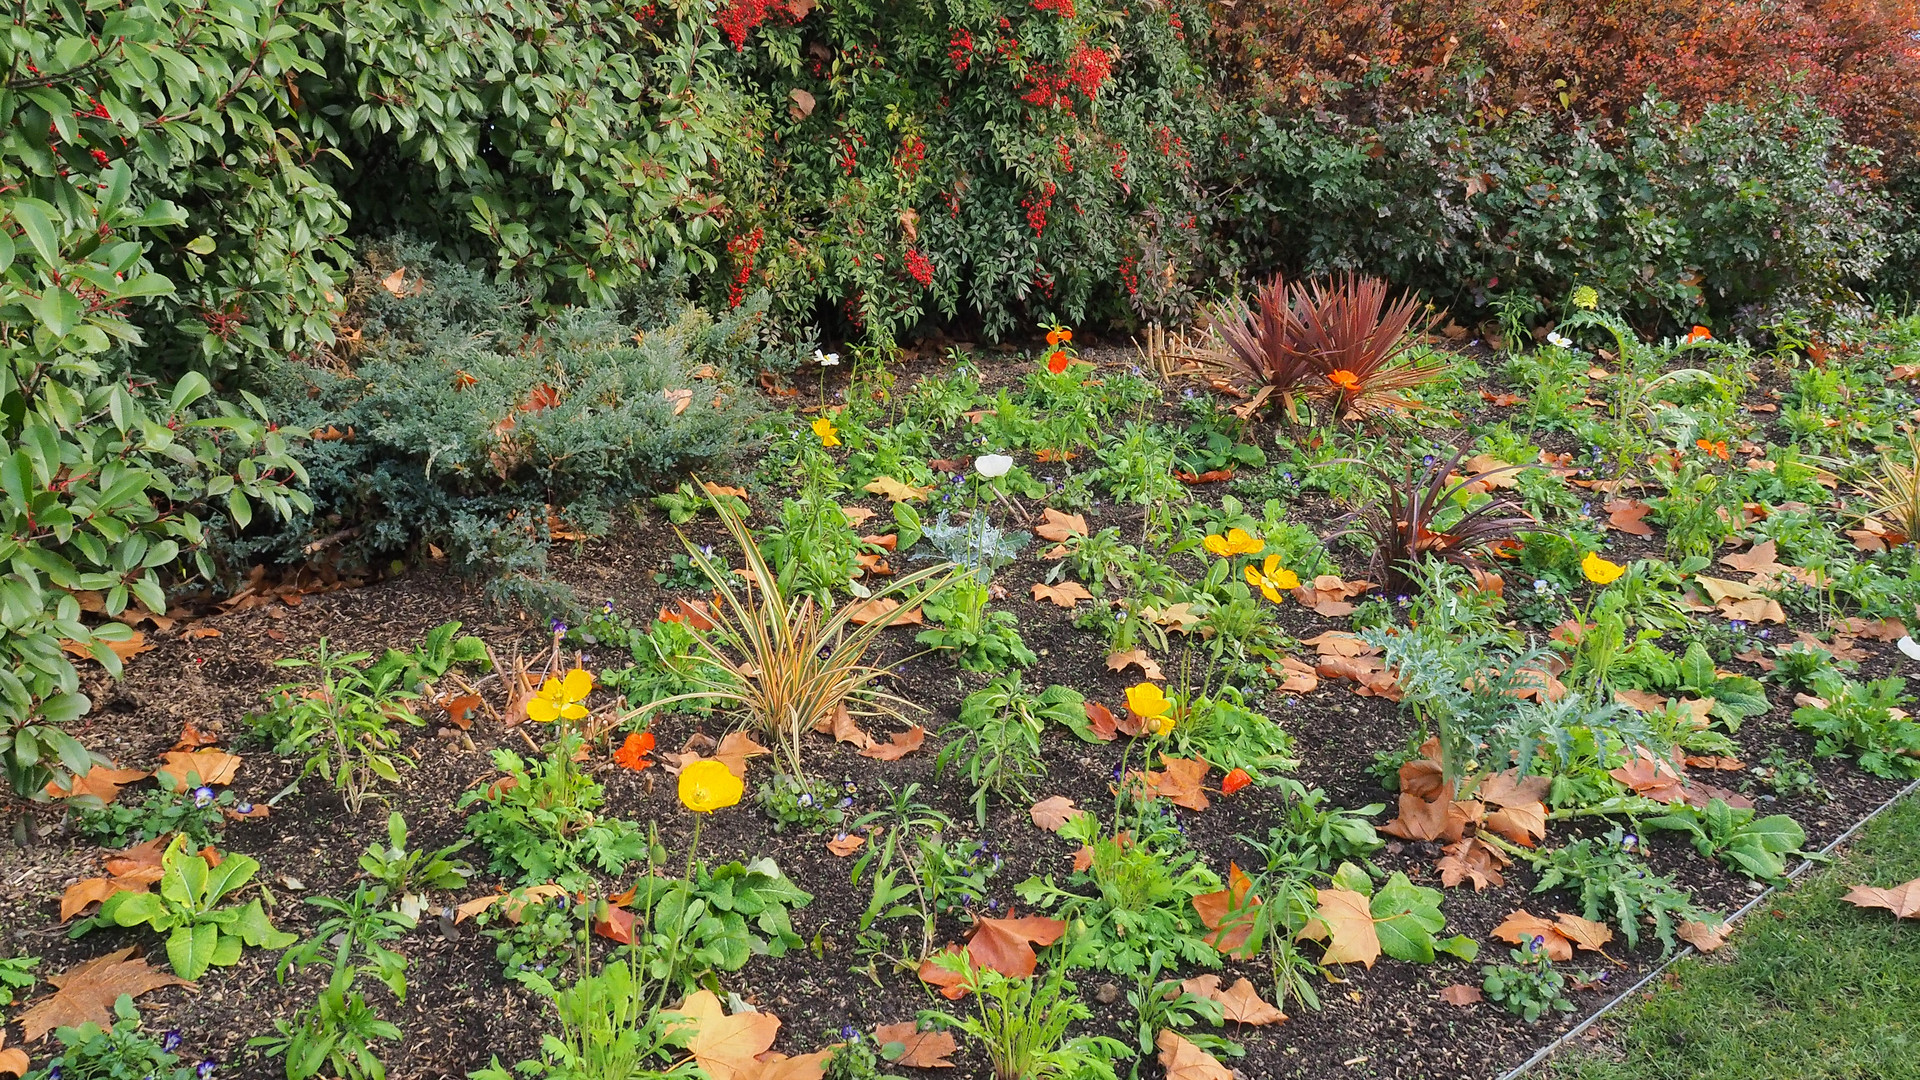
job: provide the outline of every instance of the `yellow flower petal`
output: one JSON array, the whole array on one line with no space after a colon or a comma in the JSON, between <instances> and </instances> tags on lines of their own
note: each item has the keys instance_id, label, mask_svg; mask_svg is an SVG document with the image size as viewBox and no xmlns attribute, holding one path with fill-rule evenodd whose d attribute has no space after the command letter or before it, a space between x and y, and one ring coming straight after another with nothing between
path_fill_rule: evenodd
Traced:
<instances>
[{"instance_id":1,"label":"yellow flower petal","mask_svg":"<svg viewBox=\"0 0 1920 1080\"><path fill-rule=\"evenodd\" d=\"M1229 557L1233 552L1227 539L1215 534L1204 537L1202 543L1205 550L1219 557Z\"/></svg>"},{"instance_id":2,"label":"yellow flower petal","mask_svg":"<svg viewBox=\"0 0 1920 1080\"><path fill-rule=\"evenodd\" d=\"M562 683L561 697L568 702L576 702L584 700L592 691L594 683L593 676L583 668L574 668L566 674Z\"/></svg>"},{"instance_id":3,"label":"yellow flower petal","mask_svg":"<svg viewBox=\"0 0 1920 1080\"><path fill-rule=\"evenodd\" d=\"M680 800L690 810L707 813L738 804L744 792L744 783L724 764L716 760L705 759L692 762L682 769L678 780L677 793Z\"/></svg>"},{"instance_id":4,"label":"yellow flower petal","mask_svg":"<svg viewBox=\"0 0 1920 1080\"><path fill-rule=\"evenodd\" d=\"M1228 547L1233 553L1238 554L1250 555L1259 553L1264 547L1264 541L1251 535L1243 529L1235 528L1228 531L1225 539Z\"/></svg>"},{"instance_id":5,"label":"yellow flower petal","mask_svg":"<svg viewBox=\"0 0 1920 1080\"><path fill-rule=\"evenodd\" d=\"M551 723L559 717L560 713L554 702L544 696L536 696L528 700L527 709L529 718L535 721L543 723Z\"/></svg>"},{"instance_id":6,"label":"yellow flower petal","mask_svg":"<svg viewBox=\"0 0 1920 1080\"><path fill-rule=\"evenodd\" d=\"M811 427L813 432L820 440L823 447L834 447L840 445L840 441L837 437L837 429L830 418L822 416L812 422Z\"/></svg>"},{"instance_id":7,"label":"yellow flower petal","mask_svg":"<svg viewBox=\"0 0 1920 1080\"><path fill-rule=\"evenodd\" d=\"M1159 686L1148 682L1143 682L1129 688L1126 692L1127 707L1137 715L1144 717L1158 717L1165 714L1172 706Z\"/></svg>"},{"instance_id":8,"label":"yellow flower petal","mask_svg":"<svg viewBox=\"0 0 1920 1080\"><path fill-rule=\"evenodd\" d=\"M1601 557L1595 552L1589 552L1581 563L1582 574L1591 582L1601 585L1606 585L1620 578L1626 571L1625 567Z\"/></svg>"},{"instance_id":9,"label":"yellow flower petal","mask_svg":"<svg viewBox=\"0 0 1920 1080\"><path fill-rule=\"evenodd\" d=\"M1270 579L1280 590L1290 590L1300 587L1300 581L1298 577L1291 569L1282 568L1271 574Z\"/></svg>"}]
</instances>

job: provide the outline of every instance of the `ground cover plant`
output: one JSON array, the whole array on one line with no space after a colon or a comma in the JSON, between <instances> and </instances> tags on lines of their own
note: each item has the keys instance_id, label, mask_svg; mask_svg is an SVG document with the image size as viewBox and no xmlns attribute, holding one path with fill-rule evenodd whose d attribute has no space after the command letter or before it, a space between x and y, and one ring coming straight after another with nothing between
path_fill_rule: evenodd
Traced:
<instances>
[{"instance_id":1,"label":"ground cover plant","mask_svg":"<svg viewBox=\"0 0 1920 1080\"><path fill-rule=\"evenodd\" d=\"M954 1066L1007 1075L1316 1075L1362 1055L1383 1075L1422 1076L1436 1056L1472 1073L1510 1065L1675 948L1717 946L1723 916L1911 775L1903 642L1918 580L1896 510L1910 324L1889 314L1857 323L1824 356L1695 334L1650 340L1584 293L1546 339L1464 349L1412 332L1369 294L1287 347L1344 358L1383 332L1423 370L1359 409L1365 381L1284 397L1224 339L1203 362L1147 368L1055 325L1033 352L820 367L811 401L753 388L760 459L728 457L636 507L609 538L551 551L552 580L581 614L510 619L444 562L376 584L256 579L257 604L177 610L145 643L181 665L132 652L120 677L88 667L90 693L132 697L112 726L73 729L106 763L16 805L38 902L74 936L8 962L29 1069L53 1051L178 1054L286 1076L727 1071L736 1076L831 1076ZM166 987L272 970L259 1023L227 1024ZM419 1041L469 1000L495 1002L501 1018ZM1831 427L1795 412L1812 395L1846 405ZM1294 295L1324 308L1354 281L1335 278ZM1370 1024L1373 1009L1406 1013L1416 1036ZM1577 370L1578 390L1535 374L1554 363Z\"/></svg>"}]
</instances>

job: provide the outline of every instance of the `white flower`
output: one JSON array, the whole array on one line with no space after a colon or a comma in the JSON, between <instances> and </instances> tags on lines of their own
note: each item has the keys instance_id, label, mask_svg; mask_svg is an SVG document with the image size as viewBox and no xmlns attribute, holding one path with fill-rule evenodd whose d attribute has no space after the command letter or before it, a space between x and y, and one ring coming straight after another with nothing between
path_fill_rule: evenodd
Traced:
<instances>
[{"instance_id":1,"label":"white flower","mask_svg":"<svg viewBox=\"0 0 1920 1080\"><path fill-rule=\"evenodd\" d=\"M1013 458L1007 455L997 454L980 455L974 462L976 471L982 476L991 479L1005 476L1015 464Z\"/></svg>"},{"instance_id":2,"label":"white flower","mask_svg":"<svg viewBox=\"0 0 1920 1080\"><path fill-rule=\"evenodd\" d=\"M1562 348L1571 348L1573 343L1570 338L1555 332L1550 332L1547 336L1547 341L1554 346Z\"/></svg>"},{"instance_id":3,"label":"white flower","mask_svg":"<svg viewBox=\"0 0 1920 1080\"><path fill-rule=\"evenodd\" d=\"M813 355L813 359L815 363L823 367L830 366L837 366L841 360L836 353L825 353L817 349Z\"/></svg>"}]
</instances>

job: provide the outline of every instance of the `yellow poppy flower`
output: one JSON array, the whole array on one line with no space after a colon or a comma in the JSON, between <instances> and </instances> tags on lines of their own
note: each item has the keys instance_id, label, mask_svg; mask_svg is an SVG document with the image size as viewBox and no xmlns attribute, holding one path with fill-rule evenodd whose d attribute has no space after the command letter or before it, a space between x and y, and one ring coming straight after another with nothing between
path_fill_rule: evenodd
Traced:
<instances>
[{"instance_id":1,"label":"yellow poppy flower","mask_svg":"<svg viewBox=\"0 0 1920 1080\"><path fill-rule=\"evenodd\" d=\"M1170 713L1157 718L1153 730L1154 735L1163 738L1171 734L1175 727L1175 719Z\"/></svg>"},{"instance_id":2,"label":"yellow poppy flower","mask_svg":"<svg viewBox=\"0 0 1920 1080\"><path fill-rule=\"evenodd\" d=\"M680 800L688 809L698 812L709 813L738 804L744 792L744 783L722 762L710 758L691 762L681 770L678 781L677 792Z\"/></svg>"},{"instance_id":3,"label":"yellow poppy flower","mask_svg":"<svg viewBox=\"0 0 1920 1080\"><path fill-rule=\"evenodd\" d=\"M1211 534L1203 539L1203 547L1211 553L1224 558L1240 555L1250 555L1259 553L1264 547L1264 541L1251 535L1242 529L1232 528L1225 535Z\"/></svg>"},{"instance_id":4,"label":"yellow poppy flower","mask_svg":"<svg viewBox=\"0 0 1920 1080\"><path fill-rule=\"evenodd\" d=\"M1268 556L1261 567L1246 566L1245 577L1249 584L1259 589L1266 598L1275 603L1282 603L1282 592L1299 587L1300 583L1298 576L1291 570L1280 566L1280 558L1277 554Z\"/></svg>"},{"instance_id":5,"label":"yellow poppy flower","mask_svg":"<svg viewBox=\"0 0 1920 1080\"><path fill-rule=\"evenodd\" d=\"M811 425L812 431L819 439L823 447L835 447L841 445L840 441L837 436L837 429L830 418L822 416L814 420Z\"/></svg>"},{"instance_id":6,"label":"yellow poppy flower","mask_svg":"<svg viewBox=\"0 0 1920 1080\"><path fill-rule=\"evenodd\" d=\"M1603 586L1620 578L1626 571L1626 567L1603 558L1595 552L1591 552L1586 555L1581 564L1582 573L1589 581Z\"/></svg>"},{"instance_id":7,"label":"yellow poppy flower","mask_svg":"<svg viewBox=\"0 0 1920 1080\"><path fill-rule=\"evenodd\" d=\"M575 668L560 678L548 677L534 697L528 701L528 717L538 722L551 723L558 719L577 720L588 716L588 711L582 704L593 688L593 676L582 668Z\"/></svg>"},{"instance_id":8,"label":"yellow poppy flower","mask_svg":"<svg viewBox=\"0 0 1920 1080\"><path fill-rule=\"evenodd\" d=\"M1126 689L1127 708L1138 716L1149 718L1161 717L1170 711L1172 703L1168 700L1160 687L1149 682L1143 682ZM1167 723L1170 729L1171 721Z\"/></svg>"}]
</instances>

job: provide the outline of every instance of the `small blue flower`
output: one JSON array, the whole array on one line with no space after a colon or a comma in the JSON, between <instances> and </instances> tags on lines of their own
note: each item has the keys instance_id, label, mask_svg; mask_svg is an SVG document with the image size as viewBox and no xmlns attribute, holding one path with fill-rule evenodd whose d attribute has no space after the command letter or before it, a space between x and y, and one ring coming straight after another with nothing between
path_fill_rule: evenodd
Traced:
<instances>
[{"instance_id":1,"label":"small blue flower","mask_svg":"<svg viewBox=\"0 0 1920 1080\"><path fill-rule=\"evenodd\" d=\"M194 790L193 794L196 807L204 808L213 802L215 798L215 793L210 787L202 786Z\"/></svg>"},{"instance_id":2,"label":"small blue flower","mask_svg":"<svg viewBox=\"0 0 1920 1080\"><path fill-rule=\"evenodd\" d=\"M1535 935L1529 943L1529 951L1537 952L1545 946L1545 939L1543 935Z\"/></svg>"},{"instance_id":3,"label":"small blue flower","mask_svg":"<svg viewBox=\"0 0 1920 1080\"><path fill-rule=\"evenodd\" d=\"M858 788L856 784L849 779L843 784L843 792L850 797L858 794Z\"/></svg>"},{"instance_id":4,"label":"small blue flower","mask_svg":"<svg viewBox=\"0 0 1920 1080\"><path fill-rule=\"evenodd\" d=\"M1536 592L1544 593L1550 591L1552 587L1551 583L1545 579L1536 579L1533 583L1533 587Z\"/></svg>"},{"instance_id":5,"label":"small blue flower","mask_svg":"<svg viewBox=\"0 0 1920 1080\"><path fill-rule=\"evenodd\" d=\"M811 794L803 792L798 798L798 805L804 808L810 808L815 804Z\"/></svg>"},{"instance_id":6,"label":"small blue flower","mask_svg":"<svg viewBox=\"0 0 1920 1080\"><path fill-rule=\"evenodd\" d=\"M602 609L602 613L607 616L612 616L615 610L614 603L610 598L603 603Z\"/></svg>"},{"instance_id":7,"label":"small blue flower","mask_svg":"<svg viewBox=\"0 0 1920 1080\"><path fill-rule=\"evenodd\" d=\"M1637 836L1631 833L1627 833L1621 838L1620 845L1622 849L1630 851L1634 849L1638 842Z\"/></svg>"},{"instance_id":8,"label":"small blue flower","mask_svg":"<svg viewBox=\"0 0 1920 1080\"><path fill-rule=\"evenodd\" d=\"M182 1041L182 1035L179 1029L170 1029L163 1034L161 1042L163 1051L171 1053L178 1049Z\"/></svg>"},{"instance_id":9,"label":"small blue flower","mask_svg":"<svg viewBox=\"0 0 1920 1080\"><path fill-rule=\"evenodd\" d=\"M205 1059L196 1066L196 1075L199 1080L209 1080L219 1066L219 1061L212 1059Z\"/></svg>"},{"instance_id":10,"label":"small blue flower","mask_svg":"<svg viewBox=\"0 0 1920 1080\"><path fill-rule=\"evenodd\" d=\"M551 620L550 627L551 632L556 635L564 635L568 629L567 625L560 619L556 618Z\"/></svg>"},{"instance_id":11,"label":"small blue flower","mask_svg":"<svg viewBox=\"0 0 1920 1080\"><path fill-rule=\"evenodd\" d=\"M1746 623L1741 620L1731 620L1730 625L1733 630L1737 632L1745 630Z\"/></svg>"},{"instance_id":12,"label":"small blue flower","mask_svg":"<svg viewBox=\"0 0 1920 1080\"><path fill-rule=\"evenodd\" d=\"M1400 606L1407 606L1410 602L1410 598L1404 594L1395 596L1395 603Z\"/></svg>"},{"instance_id":13,"label":"small blue flower","mask_svg":"<svg viewBox=\"0 0 1920 1080\"><path fill-rule=\"evenodd\" d=\"M858 1031L850 1024L842 1026L841 1033L843 1040L852 1041L858 1040L859 1036Z\"/></svg>"},{"instance_id":14,"label":"small blue flower","mask_svg":"<svg viewBox=\"0 0 1920 1080\"><path fill-rule=\"evenodd\" d=\"M1764 628L1758 631L1758 636L1764 640L1770 638L1770 629Z\"/></svg>"},{"instance_id":15,"label":"small blue flower","mask_svg":"<svg viewBox=\"0 0 1920 1080\"><path fill-rule=\"evenodd\" d=\"M48 1080L62 1080L63 1074L62 1066L54 1065L49 1068L47 1075Z\"/></svg>"},{"instance_id":16,"label":"small blue flower","mask_svg":"<svg viewBox=\"0 0 1920 1080\"><path fill-rule=\"evenodd\" d=\"M851 796L841 798L838 804L838 808L845 809L851 807L854 801Z\"/></svg>"},{"instance_id":17,"label":"small blue flower","mask_svg":"<svg viewBox=\"0 0 1920 1080\"><path fill-rule=\"evenodd\" d=\"M1434 464L1435 460L1434 455L1428 454L1430 455L1424 455L1423 459L1423 463L1425 466L1430 467Z\"/></svg>"}]
</instances>

